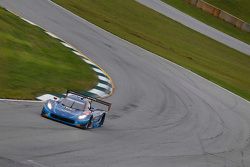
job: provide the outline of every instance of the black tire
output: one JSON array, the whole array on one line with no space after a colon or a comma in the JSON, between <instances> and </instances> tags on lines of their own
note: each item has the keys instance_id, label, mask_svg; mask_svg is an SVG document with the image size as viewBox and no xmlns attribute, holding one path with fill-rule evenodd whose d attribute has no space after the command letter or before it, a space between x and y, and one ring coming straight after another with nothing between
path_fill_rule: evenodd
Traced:
<instances>
[{"instance_id":1,"label":"black tire","mask_svg":"<svg viewBox=\"0 0 250 167\"><path fill-rule=\"evenodd\" d=\"M104 123L105 119L105 115L104 113L101 119L100 125L101 127Z\"/></svg>"},{"instance_id":2,"label":"black tire","mask_svg":"<svg viewBox=\"0 0 250 167\"><path fill-rule=\"evenodd\" d=\"M83 129L87 129L90 128L92 119L93 119L93 116L91 116L88 122L83 128Z\"/></svg>"},{"instance_id":3,"label":"black tire","mask_svg":"<svg viewBox=\"0 0 250 167\"><path fill-rule=\"evenodd\" d=\"M45 115L42 111L40 115L43 117L45 117Z\"/></svg>"}]
</instances>

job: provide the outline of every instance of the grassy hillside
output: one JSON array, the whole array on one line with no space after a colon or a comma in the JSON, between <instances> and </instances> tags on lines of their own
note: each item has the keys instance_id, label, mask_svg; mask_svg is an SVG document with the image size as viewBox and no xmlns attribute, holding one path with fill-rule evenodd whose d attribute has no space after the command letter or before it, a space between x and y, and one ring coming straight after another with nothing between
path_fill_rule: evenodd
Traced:
<instances>
[{"instance_id":1,"label":"grassy hillside","mask_svg":"<svg viewBox=\"0 0 250 167\"><path fill-rule=\"evenodd\" d=\"M88 0L76 0L72 1L64 0L54 0L55 2L68 9L80 16L101 27L123 38L163 57L183 66L224 87L247 99L250 99L250 57L236 51L198 33L179 24L172 20L167 18L154 11L139 4L132 0L108 0L104 1Z\"/></svg>"},{"instance_id":2,"label":"grassy hillside","mask_svg":"<svg viewBox=\"0 0 250 167\"><path fill-rule=\"evenodd\" d=\"M1 8L0 9L0 90L0 98L32 99L33 99L38 95L46 93L58 93L63 92L67 89L82 90L93 87L97 81L97 78L89 66L72 53L70 49L64 47L59 41L48 36L44 31L25 22L12 14Z\"/></svg>"}]
</instances>

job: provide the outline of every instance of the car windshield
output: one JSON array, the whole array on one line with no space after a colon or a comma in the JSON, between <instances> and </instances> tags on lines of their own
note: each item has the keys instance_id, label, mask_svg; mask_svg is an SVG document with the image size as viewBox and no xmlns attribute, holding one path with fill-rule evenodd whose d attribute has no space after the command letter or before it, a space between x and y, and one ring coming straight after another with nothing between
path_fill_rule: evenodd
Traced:
<instances>
[{"instance_id":1,"label":"car windshield","mask_svg":"<svg viewBox=\"0 0 250 167\"><path fill-rule=\"evenodd\" d=\"M75 101L72 106L73 109L82 110L86 109L85 108L85 103Z\"/></svg>"},{"instance_id":2,"label":"car windshield","mask_svg":"<svg viewBox=\"0 0 250 167\"><path fill-rule=\"evenodd\" d=\"M84 110L85 106L85 103L83 102L79 102L69 98L66 98L62 100L61 103L62 105L73 109L80 110Z\"/></svg>"},{"instance_id":3,"label":"car windshield","mask_svg":"<svg viewBox=\"0 0 250 167\"><path fill-rule=\"evenodd\" d=\"M68 98L64 98L61 102L62 105L67 107L71 107L73 105L74 101L73 100Z\"/></svg>"}]
</instances>

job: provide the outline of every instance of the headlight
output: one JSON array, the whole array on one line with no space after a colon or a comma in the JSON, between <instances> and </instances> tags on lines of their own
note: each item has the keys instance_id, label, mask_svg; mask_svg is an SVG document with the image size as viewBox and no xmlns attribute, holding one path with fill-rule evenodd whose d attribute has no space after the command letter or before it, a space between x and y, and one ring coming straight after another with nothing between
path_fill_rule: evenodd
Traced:
<instances>
[{"instance_id":1,"label":"headlight","mask_svg":"<svg viewBox=\"0 0 250 167\"><path fill-rule=\"evenodd\" d=\"M52 109L52 105L51 102L49 102L48 101L47 106L50 110Z\"/></svg>"},{"instance_id":2,"label":"headlight","mask_svg":"<svg viewBox=\"0 0 250 167\"><path fill-rule=\"evenodd\" d=\"M88 116L86 115L81 115L77 118L80 119L84 119Z\"/></svg>"}]
</instances>

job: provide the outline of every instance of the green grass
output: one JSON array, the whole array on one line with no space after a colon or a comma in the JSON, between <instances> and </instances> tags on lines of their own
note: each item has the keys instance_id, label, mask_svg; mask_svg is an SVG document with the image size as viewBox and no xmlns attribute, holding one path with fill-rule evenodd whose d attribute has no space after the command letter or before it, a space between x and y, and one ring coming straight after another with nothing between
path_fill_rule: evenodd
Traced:
<instances>
[{"instance_id":1,"label":"green grass","mask_svg":"<svg viewBox=\"0 0 250 167\"><path fill-rule=\"evenodd\" d=\"M139 4L132 0L107 0L103 1L99 0L74 0L70 1L66 0L53 0L57 3L79 15L93 23L123 38L165 58L195 72L196 73L218 84L247 99L250 100L250 57L236 51L198 33L181 25L154 11Z\"/></svg>"},{"instance_id":2,"label":"green grass","mask_svg":"<svg viewBox=\"0 0 250 167\"><path fill-rule=\"evenodd\" d=\"M216 17L215 17L208 13L196 7L185 2L185 0L161 0L166 3L193 17L200 21L209 25L227 34L244 42L248 44L250 44L250 33L248 32L243 31L224 21ZM227 0L230 1L234 1L232 0ZM219 1L221 0L217 0Z\"/></svg>"},{"instance_id":3,"label":"green grass","mask_svg":"<svg viewBox=\"0 0 250 167\"><path fill-rule=\"evenodd\" d=\"M250 6L250 1L248 0L204 0L207 2L228 12L229 13L249 23L250 23L250 12L249 8Z\"/></svg>"},{"instance_id":4,"label":"green grass","mask_svg":"<svg viewBox=\"0 0 250 167\"><path fill-rule=\"evenodd\" d=\"M46 93L58 93L63 92L67 89L80 90L85 90L93 87L97 81L97 77L92 69L78 57L71 52L72 51L62 45L59 40L50 37L42 30L25 22L12 14L1 8L0 9L0 89L0 98L32 99L39 95Z\"/></svg>"}]
</instances>

